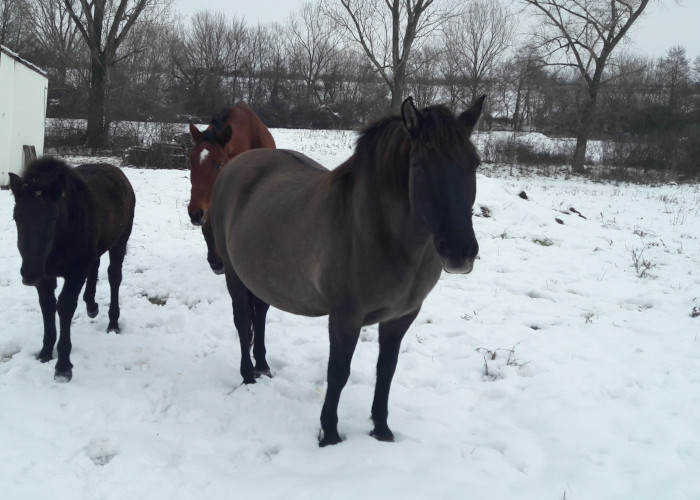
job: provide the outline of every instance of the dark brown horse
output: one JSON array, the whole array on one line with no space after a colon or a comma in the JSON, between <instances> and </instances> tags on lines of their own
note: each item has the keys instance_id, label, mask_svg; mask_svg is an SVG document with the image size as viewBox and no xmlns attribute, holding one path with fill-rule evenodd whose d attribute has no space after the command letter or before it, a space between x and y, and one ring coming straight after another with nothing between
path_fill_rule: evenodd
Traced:
<instances>
[{"instance_id":1,"label":"dark brown horse","mask_svg":"<svg viewBox=\"0 0 700 500\"><path fill-rule=\"evenodd\" d=\"M190 122L190 131L194 144L190 153L191 177L191 194L188 211L192 223L197 226L201 226L208 250L207 259L213 271L218 274L223 273L223 266L214 246L208 214L210 204L212 187L222 165L244 151L256 148L275 148L275 142L269 131L254 112L244 102L240 102L214 117L209 127L203 132Z\"/></svg>"},{"instance_id":2,"label":"dark brown horse","mask_svg":"<svg viewBox=\"0 0 700 500\"><path fill-rule=\"evenodd\" d=\"M242 352L240 369L245 383L255 382L255 372L266 367L264 340L258 340L256 307L266 303L292 313L310 316L329 315L330 352L328 366L327 393L321 414L322 446L341 442L337 427L337 410L340 394L349 376L351 360L362 326L379 322L379 351L375 392L371 414L374 422L373 437L388 442L394 438L387 424L388 397L402 338L420 310L423 300L439 279L442 270L458 273L470 273L479 248L472 225L472 209L476 192L476 169L480 159L469 138L483 106L483 96L458 117L443 106L432 106L418 111L409 97L402 105L402 117L389 117L367 128L359 138L353 156L333 171L318 168L318 164L299 153L283 150L254 150L240 155L223 168L212 193L211 217L216 245L223 262ZM255 368L248 349L251 330L255 332Z\"/></svg>"},{"instance_id":3,"label":"dark brown horse","mask_svg":"<svg viewBox=\"0 0 700 500\"><path fill-rule=\"evenodd\" d=\"M131 185L120 169L110 164L86 164L72 169L59 159L43 158L28 164L22 177L10 173L10 186L15 199L14 217L18 235L18 246L22 261L20 272L25 285L36 286L44 324L43 346L37 357L42 363L52 360L56 334L55 313L59 315L60 333L57 348L58 358L55 369L55 380L68 382L72 377L70 326L82 286L87 282L83 296L90 319L97 316L99 308L95 301L96 284L101 254L108 252L110 256L108 275L111 292L108 331L119 333L119 288L122 278L122 265L133 223L135 198ZM64 284L57 301L55 295L56 277L64 277Z\"/></svg>"}]
</instances>

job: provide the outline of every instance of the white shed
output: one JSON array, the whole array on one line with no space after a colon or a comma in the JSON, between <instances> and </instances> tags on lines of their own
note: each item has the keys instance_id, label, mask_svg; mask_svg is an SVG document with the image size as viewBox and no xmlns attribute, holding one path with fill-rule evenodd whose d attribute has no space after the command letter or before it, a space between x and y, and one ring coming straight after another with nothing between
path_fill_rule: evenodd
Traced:
<instances>
[{"instance_id":1,"label":"white shed","mask_svg":"<svg viewBox=\"0 0 700 500\"><path fill-rule=\"evenodd\" d=\"M20 173L26 162L34 156L43 155L48 83L48 79L45 72L23 59L17 54L0 45L0 187L9 184L9 172Z\"/></svg>"}]
</instances>

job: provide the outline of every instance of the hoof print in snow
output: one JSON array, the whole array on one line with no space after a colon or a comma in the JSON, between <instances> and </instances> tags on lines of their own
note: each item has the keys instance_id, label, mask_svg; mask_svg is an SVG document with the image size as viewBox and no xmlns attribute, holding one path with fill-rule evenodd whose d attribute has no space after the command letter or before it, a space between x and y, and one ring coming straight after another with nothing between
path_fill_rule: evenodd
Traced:
<instances>
[{"instance_id":1,"label":"hoof print in snow","mask_svg":"<svg viewBox=\"0 0 700 500\"><path fill-rule=\"evenodd\" d=\"M696 306L694 306L691 312L690 316L693 318L695 318L700 317L700 307Z\"/></svg>"},{"instance_id":2,"label":"hoof print in snow","mask_svg":"<svg viewBox=\"0 0 700 500\"><path fill-rule=\"evenodd\" d=\"M563 220L557 217L555 217L555 221L559 224L564 224Z\"/></svg>"},{"instance_id":3,"label":"hoof print in snow","mask_svg":"<svg viewBox=\"0 0 700 500\"><path fill-rule=\"evenodd\" d=\"M12 348L0 352L0 363L9 362L14 356L20 352L20 349L16 349Z\"/></svg>"},{"instance_id":4,"label":"hoof print in snow","mask_svg":"<svg viewBox=\"0 0 700 500\"><path fill-rule=\"evenodd\" d=\"M492 217L491 212L491 211L487 206L481 205L480 208L480 213L475 213L474 216L479 217L490 218Z\"/></svg>"},{"instance_id":5,"label":"hoof print in snow","mask_svg":"<svg viewBox=\"0 0 700 500\"><path fill-rule=\"evenodd\" d=\"M518 195L521 199L527 200L529 199L525 191L521 191Z\"/></svg>"},{"instance_id":6,"label":"hoof print in snow","mask_svg":"<svg viewBox=\"0 0 700 500\"><path fill-rule=\"evenodd\" d=\"M109 438L98 438L93 440L86 446L85 451L86 455L90 458L95 465L100 466L107 465L119 453L117 440Z\"/></svg>"}]
</instances>

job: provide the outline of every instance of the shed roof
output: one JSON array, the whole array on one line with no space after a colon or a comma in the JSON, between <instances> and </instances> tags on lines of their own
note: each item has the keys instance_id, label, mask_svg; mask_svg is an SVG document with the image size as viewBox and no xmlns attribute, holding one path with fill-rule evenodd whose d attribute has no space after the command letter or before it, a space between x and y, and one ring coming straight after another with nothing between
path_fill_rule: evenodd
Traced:
<instances>
[{"instance_id":1,"label":"shed roof","mask_svg":"<svg viewBox=\"0 0 700 500\"><path fill-rule=\"evenodd\" d=\"M8 48L0 44L0 51L11 57L17 61L21 63L30 69L46 77L47 76L47 72L19 56L20 55L12 51Z\"/></svg>"}]
</instances>

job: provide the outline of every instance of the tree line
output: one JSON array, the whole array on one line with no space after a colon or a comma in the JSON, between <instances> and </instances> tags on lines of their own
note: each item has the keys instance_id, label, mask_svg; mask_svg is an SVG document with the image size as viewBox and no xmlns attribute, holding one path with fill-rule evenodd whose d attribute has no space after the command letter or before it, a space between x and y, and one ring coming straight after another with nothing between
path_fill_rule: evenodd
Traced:
<instances>
[{"instance_id":1,"label":"tree line","mask_svg":"<svg viewBox=\"0 0 700 500\"><path fill-rule=\"evenodd\" d=\"M488 96L482 127L577 137L579 141L570 161L575 170L583 170L587 138L612 139L619 145L618 160L621 164L699 174L697 147L700 137L700 57L690 61L683 47L669 47L665 57L653 58L625 51L624 41L630 27L641 17L649 0L469 0L322 0L307 3L280 23L250 24L242 14L201 10L184 20L167 0L0 0L0 42L47 71L49 78L48 117L88 118L87 146L104 147L110 123L119 120L208 122L215 113L239 100L247 101L269 127L355 128L389 112L396 112L402 99L410 93L420 106L442 101L455 110L463 109L482 93ZM526 17L537 20L529 27L517 21Z\"/></svg>"}]
</instances>

